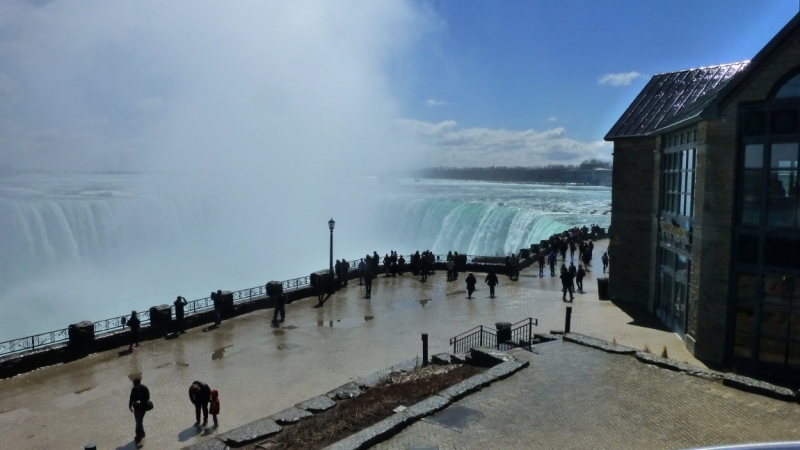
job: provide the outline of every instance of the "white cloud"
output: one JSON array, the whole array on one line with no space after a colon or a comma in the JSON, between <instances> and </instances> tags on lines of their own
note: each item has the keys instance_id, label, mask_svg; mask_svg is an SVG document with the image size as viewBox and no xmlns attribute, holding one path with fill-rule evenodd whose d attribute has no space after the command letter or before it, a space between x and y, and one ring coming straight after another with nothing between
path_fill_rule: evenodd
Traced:
<instances>
[{"instance_id":1,"label":"white cloud","mask_svg":"<svg viewBox=\"0 0 800 450\"><path fill-rule=\"evenodd\" d=\"M552 116L548 118L545 120L548 122L554 122L558 120L558 117Z\"/></svg>"},{"instance_id":2,"label":"white cloud","mask_svg":"<svg viewBox=\"0 0 800 450\"><path fill-rule=\"evenodd\" d=\"M434 107L447 105L448 103L444 101L441 101L433 99L427 99L425 103L427 107Z\"/></svg>"},{"instance_id":3,"label":"white cloud","mask_svg":"<svg viewBox=\"0 0 800 450\"><path fill-rule=\"evenodd\" d=\"M576 164L591 158L610 159L612 144L603 141L585 142L575 140L568 137L565 129L561 127L540 131L530 129L521 131L475 127L471 128L462 128L453 120L434 123L416 120L404 119L397 122L399 127L416 138L416 146L426 164L434 166L468 167L491 166L535 166L551 164Z\"/></svg>"},{"instance_id":4,"label":"white cloud","mask_svg":"<svg viewBox=\"0 0 800 450\"><path fill-rule=\"evenodd\" d=\"M626 86L632 83L630 82L643 75L635 71L623 73L612 73L606 74L598 78L598 84L602 85L617 86Z\"/></svg>"}]
</instances>

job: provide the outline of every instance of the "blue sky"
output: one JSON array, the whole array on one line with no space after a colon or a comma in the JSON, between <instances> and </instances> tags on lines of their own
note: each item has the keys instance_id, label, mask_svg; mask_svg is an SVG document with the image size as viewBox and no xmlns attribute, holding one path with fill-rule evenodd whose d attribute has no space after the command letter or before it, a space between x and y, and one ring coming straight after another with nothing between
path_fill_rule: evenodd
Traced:
<instances>
[{"instance_id":1,"label":"blue sky","mask_svg":"<svg viewBox=\"0 0 800 450\"><path fill-rule=\"evenodd\" d=\"M25 169L70 170L206 170L289 163L298 157L344 171L355 158L370 171L387 167L573 164L589 158L610 158L611 145L601 139L653 74L750 59L795 15L800 7L797 0L591 1L356 0L279 2L243 1L226 6L212 1L114 2L83 0L6 0L0 4L0 164Z\"/></svg>"}]
</instances>

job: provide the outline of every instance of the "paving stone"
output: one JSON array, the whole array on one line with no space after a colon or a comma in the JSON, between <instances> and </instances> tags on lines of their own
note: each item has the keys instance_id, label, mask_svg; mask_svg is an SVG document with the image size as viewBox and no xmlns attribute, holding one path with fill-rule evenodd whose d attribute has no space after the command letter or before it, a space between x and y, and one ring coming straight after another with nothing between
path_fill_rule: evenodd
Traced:
<instances>
[{"instance_id":1,"label":"paving stone","mask_svg":"<svg viewBox=\"0 0 800 450\"><path fill-rule=\"evenodd\" d=\"M361 395L362 391L359 386L355 383L347 383L325 394L330 398L335 400L339 400L357 397L357 396Z\"/></svg>"},{"instance_id":2,"label":"paving stone","mask_svg":"<svg viewBox=\"0 0 800 450\"><path fill-rule=\"evenodd\" d=\"M392 372L390 369L384 369L366 376L358 378L355 382L359 387L366 389L374 387L380 384L391 376Z\"/></svg>"},{"instance_id":3,"label":"paving stone","mask_svg":"<svg viewBox=\"0 0 800 450\"><path fill-rule=\"evenodd\" d=\"M711 380L723 380L723 374L718 373L710 370L704 369L685 363L666 358L646 352L637 352L634 356L639 361L667 369Z\"/></svg>"},{"instance_id":4,"label":"paving stone","mask_svg":"<svg viewBox=\"0 0 800 450\"><path fill-rule=\"evenodd\" d=\"M403 412L413 419L417 419L429 415L442 409L448 406L451 402L449 399L439 395L434 395L409 407Z\"/></svg>"},{"instance_id":5,"label":"paving stone","mask_svg":"<svg viewBox=\"0 0 800 450\"><path fill-rule=\"evenodd\" d=\"M500 363L513 359L513 357L504 351L485 347L476 347L471 349L470 353L471 361L474 364L487 367L491 367Z\"/></svg>"},{"instance_id":6,"label":"paving stone","mask_svg":"<svg viewBox=\"0 0 800 450\"><path fill-rule=\"evenodd\" d=\"M441 391L437 394L450 400L453 401L457 400L490 384L492 380L492 376L482 373L473 376Z\"/></svg>"},{"instance_id":7,"label":"paving stone","mask_svg":"<svg viewBox=\"0 0 800 450\"><path fill-rule=\"evenodd\" d=\"M486 374L498 380L505 378L530 365L529 361L522 361L514 358L513 360L507 361L497 365L487 370Z\"/></svg>"},{"instance_id":8,"label":"paving stone","mask_svg":"<svg viewBox=\"0 0 800 450\"><path fill-rule=\"evenodd\" d=\"M407 425L410 420L409 416L403 412L393 415L345 439L325 448L324 450L355 450L368 448L375 443L380 442L391 436Z\"/></svg>"},{"instance_id":9,"label":"paving stone","mask_svg":"<svg viewBox=\"0 0 800 450\"><path fill-rule=\"evenodd\" d=\"M306 410L315 413L321 412L329 409L335 406L336 403L330 398L326 395L320 395L296 405L298 408Z\"/></svg>"},{"instance_id":10,"label":"paving stone","mask_svg":"<svg viewBox=\"0 0 800 450\"><path fill-rule=\"evenodd\" d=\"M272 415L268 417L272 419L277 423L282 425L294 423L298 422L303 419L314 416L313 414L305 410L295 407L291 407Z\"/></svg>"},{"instance_id":11,"label":"paving stone","mask_svg":"<svg viewBox=\"0 0 800 450\"><path fill-rule=\"evenodd\" d=\"M199 443L184 447L182 450L227 450L231 448L217 437L208 439Z\"/></svg>"},{"instance_id":12,"label":"paving stone","mask_svg":"<svg viewBox=\"0 0 800 450\"><path fill-rule=\"evenodd\" d=\"M217 437L227 444L236 447L251 443L261 439L265 439L281 431L282 427L273 420L268 418L264 418L239 427L220 435Z\"/></svg>"},{"instance_id":13,"label":"paving stone","mask_svg":"<svg viewBox=\"0 0 800 450\"><path fill-rule=\"evenodd\" d=\"M796 400L796 394L793 390L743 376L732 374L725 374L723 381L724 385L745 391L767 396L773 398L781 400L790 401Z\"/></svg>"},{"instance_id":14,"label":"paving stone","mask_svg":"<svg viewBox=\"0 0 800 450\"><path fill-rule=\"evenodd\" d=\"M633 348L616 344L599 339L573 333L568 333L563 336L563 340L602 350L610 353L625 354L629 354L633 355L639 351Z\"/></svg>"}]
</instances>

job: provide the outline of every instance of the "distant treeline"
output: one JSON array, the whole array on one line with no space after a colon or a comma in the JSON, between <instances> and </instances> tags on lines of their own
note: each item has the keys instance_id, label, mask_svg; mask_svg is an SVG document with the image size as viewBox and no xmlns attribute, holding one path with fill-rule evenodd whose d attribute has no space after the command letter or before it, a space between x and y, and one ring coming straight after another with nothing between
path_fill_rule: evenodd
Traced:
<instances>
[{"instance_id":1,"label":"distant treeline","mask_svg":"<svg viewBox=\"0 0 800 450\"><path fill-rule=\"evenodd\" d=\"M482 167L464 168L442 167L422 169L416 172L415 176L419 178L453 179L466 180L512 182L570 183L577 183L610 186L611 176L611 163L603 160L592 159L583 162L578 165L551 165L536 167Z\"/></svg>"}]
</instances>

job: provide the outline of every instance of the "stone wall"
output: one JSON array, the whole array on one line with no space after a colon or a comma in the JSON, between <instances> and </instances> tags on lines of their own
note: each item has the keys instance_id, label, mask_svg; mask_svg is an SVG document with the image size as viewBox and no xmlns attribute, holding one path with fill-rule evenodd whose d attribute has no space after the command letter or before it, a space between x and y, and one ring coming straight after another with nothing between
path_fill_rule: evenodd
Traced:
<instances>
[{"instance_id":1,"label":"stone wall","mask_svg":"<svg viewBox=\"0 0 800 450\"><path fill-rule=\"evenodd\" d=\"M609 278L609 296L614 300L637 303L647 306L652 311L655 258L655 248L658 195L658 166L657 139L646 138L625 138L614 141L614 158L612 184L612 208L610 234L609 254L615 269L613 277Z\"/></svg>"}]
</instances>

